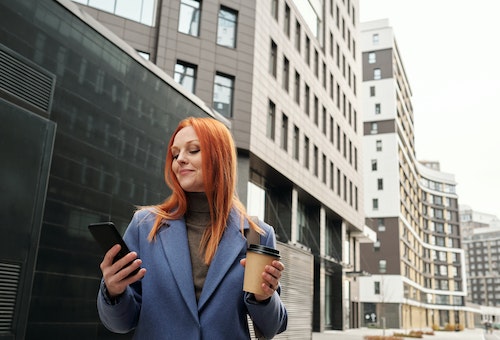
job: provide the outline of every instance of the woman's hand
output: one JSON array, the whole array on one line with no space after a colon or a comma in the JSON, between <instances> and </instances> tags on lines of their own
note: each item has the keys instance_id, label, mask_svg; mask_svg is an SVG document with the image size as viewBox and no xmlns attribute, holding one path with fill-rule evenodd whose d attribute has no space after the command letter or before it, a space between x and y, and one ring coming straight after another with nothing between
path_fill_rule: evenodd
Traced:
<instances>
[{"instance_id":1,"label":"woman's hand","mask_svg":"<svg viewBox=\"0 0 500 340\"><path fill-rule=\"evenodd\" d=\"M104 282L106 286L109 297L112 298L119 296L126 290L127 286L141 279L146 274L146 269L142 268L134 275L129 276L132 272L140 267L143 262L137 258L137 253L133 252L129 253L121 259L113 263L113 260L120 250L121 246L117 244L110 249L105 255L103 260L100 265L103 276Z\"/></svg>"},{"instance_id":2,"label":"woman's hand","mask_svg":"<svg viewBox=\"0 0 500 340\"><path fill-rule=\"evenodd\" d=\"M264 294L266 295L254 294L256 301L263 301L271 297L277 289L279 285L279 281L281 277L282 272L285 268L284 264L280 261L274 260L271 265L266 265L264 271L262 273L262 277L264 281L261 286L262 290L266 293ZM240 262L244 267L246 264L246 259L242 259Z\"/></svg>"}]
</instances>

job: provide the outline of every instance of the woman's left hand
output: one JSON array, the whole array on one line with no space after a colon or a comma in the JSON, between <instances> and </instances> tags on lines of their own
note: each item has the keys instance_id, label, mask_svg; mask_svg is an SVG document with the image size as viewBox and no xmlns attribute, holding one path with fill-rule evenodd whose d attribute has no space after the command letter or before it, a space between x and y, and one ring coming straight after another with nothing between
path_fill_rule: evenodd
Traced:
<instances>
[{"instance_id":1,"label":"woman's left hand","mask_svg":"<svg viewBox=\"0 0 500 340\"><path fill-rule=\"evenodd\" d=\"M262 277L264 281L261 286L262 289L265 294L266 295L254 294L257 301L264 301L272 296L279 286L279 281L281 277L282 272L285 268L284 264L278 260L274 260L271 265L266 265L263 273L262 271ZM240 262L244 267L246 263L246 259L242 259Z\"/></svg>"}]
</instances>

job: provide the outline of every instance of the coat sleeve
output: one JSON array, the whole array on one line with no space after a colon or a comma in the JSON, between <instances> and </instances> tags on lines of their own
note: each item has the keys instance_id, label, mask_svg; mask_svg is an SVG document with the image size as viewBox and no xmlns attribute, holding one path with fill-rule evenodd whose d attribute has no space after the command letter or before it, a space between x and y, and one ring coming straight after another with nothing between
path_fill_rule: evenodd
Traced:
<instances>
[{"instance_id":1,"label":"coat sleeve","mask_svg":"<svg viewBox=\"0 0 500 340\"><path fill-rule=\"evenodd\" d=\"M127 333L136 328L140 312L142 298L141 289L141 282L138 281L128 286L123 294L113 301L108 298L106 287L102 279L97 298L97 306L99 317L106 328L111 331L117 333ZM125 233L124 238L131 251L138 251L138 229L139 221L143 220L144 216L144 212L137 212L134 216Z\"/></svg>"},{"instance_id":2,"label":"coat sleeve","mask_svg":"<svg viewBox=\"0 0 500 340\"><path fill-rule=\"evenodd\" d=\"M288 317L286 309L280 297L281 285L269 300L261 302L256 301L253 294L245 292L245 302L247 306L248 312L254 324L260 331L265 338L270 339L276 335L285 331L287 327ZM259 226L265 230L266 234L261 237L261 244L269 247L276 248L276 240L274 230L272 227L260 221Z\"/></svg>"},{"instance_id":3,"label":"coat sleeve","mask_svg":"<svg viewBox=\"0 0 500 340\"><path fill-rule=\"evenodd\" d=\"M97 299L97 306L100 319L106 328L111 331L117 333L127 333L133 330L136 326L140 310L140 306L134 298L134 295L130 287L115 301L111 301L107 296L106 290L103 280L101 284Z\"/></svg>"}]
</instances>

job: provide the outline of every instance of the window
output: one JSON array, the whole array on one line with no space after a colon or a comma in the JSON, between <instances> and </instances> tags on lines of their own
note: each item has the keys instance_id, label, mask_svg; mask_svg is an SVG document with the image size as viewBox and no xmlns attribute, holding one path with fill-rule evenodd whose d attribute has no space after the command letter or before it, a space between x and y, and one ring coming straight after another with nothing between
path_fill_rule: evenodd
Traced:
<instances>
[{"instance_id":1,"label":"window","mask_svg":"<svg viewBox=\"0 0 500 340\"><path fill-rule=\"evenodd\" d=\"M313 162L314 166L313 170L314 176L318 177L319 171L319 161L318 148L315 144L313 150Z\"/></svg>"},{"instance_id":2,"label":"window","mask_svg":"<svg viewBox=\"0 0 500 340\"><path fill-rule=\"evenodd\" d=\"M293 145L293 151L292 149L294 159L297 160L299 159L299 144L300 132L298 127L294 125Z\"/></svg>"},{"instance_id":3,"label":"window","mask_svg":"<svg viewBox=\"0 0 500 340\"><path fill-rule=\"evenodd\" d=\"M352 147L352 142L353 141L349 140L349 146L348 151L349 149L348 153L349 157L349 162L352 166L353 151L352 150L353 145Z\"/></svg>"},{"instance_id":4,"label":"window","mask_svg":"<svg viewBox=\"0 0 500 340\"><path fill-rule=\"evenodd\" d=\"M322 181L325 185L327 181L327 173L326 169L327 161L326 156L323 152L322 157Z\"/></svg>"},{"instance_id":5,"label":"window","mask_svg":"<svg viewBox=\"0 0 500 340\"><path fill-rule=\"evenodd\" d=\"M341 194L341 173L340 169L337 168L337 194L340 198Z\"/></svg>"},{"instance_id":6,"label":"window","mask_svg":"<svg viewBox=\"0 0 500 340\"><path fill-rule=\"evenodd\" d=\"M376 95L375 86L370 86L370 97L374 97Z\"/></svg>"},{"instance_id":7,"label":"window","mask_svg":"<svg viewBox=\"0 0 500 340\"><path fill-rule=\"evenodd\" d=\"M213 101L214 108L225 117L232 117L233 94L234 92L234 77L217 72L215 76L214 86Z\"/></svg>"},{"instance_id":8,"label":"window","mask_svg":"<svg viewBox=\"0 0 500 340\"><path fill-rule=\"evenodd\" d=\"M341 132L340 127L337 123L336 125L337 135L337 150L340 151L341 149Z\"/></svg>"},{"instance_id":9,"label":"window","mask_svg":"<svg viewBox=\"0 0 500 340\"><path fill-rule=\"evenodd\" d=\"M378 178L377 181L377 189L379 190L383 190L383 180L382 178Z\"/></svg>"},{"instance_id":10,"label":"window","mask_svg":"<svg viewBox=\"0 0 500 340\"><path fill-rule=\"evenodd\" d=\"M327 129L327 114L326 109L323 105L322 112L322 132L326 137Z\"/></svg>"},{"instance_id":11,"label":"window","mask_svg":"<svg viewBox=\"0 0 500 340\"><path fill-rule=\"evenodd\" d=\"M153 26L154 24L155 2L154 0L131 1L109 0L73 0L76 2L123 17L146 25Z\"/></svg>"},{"instance_id":12,"label":"window","mask_svg":"<svg viewBox=\"0 0 500 340\"><path fill-rule=\"evenodd\" d=\"M200 11L201 7L200 5L200 1L194 0L181 0L179 16L179 20L178 31L182 33L188 34L194 36L199 36Z\"/></svg>"},{"instance_id":13,"label":"window","mask_svg":"<svg viewBox=\"0 0 500 340\"><path fill-rule=\"evenodd\" d=\"M376 199L372 199L372 209L374 210L378 210L379 206L379 204L378 199L374 198Z\"/></svg>"},{"instance_id":14,"label":"window","mask_svg":"<svg viewBox=\"0 0 500 340\"><path fill-rule=\"evenodd\" d=\"M178 60L175 66L174 73L174 80L178 83L182 85L185 89L192 93L195 93L196 77L197 68L196 65L191 64Z\"/></svg>"},{"instance_id":15,"label":"window","mask_svg":"<svg viewBox=\"0 0 500 340\"><path fill-rule=\"evenodd\" d=\"M381 70L379 68L375 68L377 69L374 69L374 80L380 80L381 78Z\"/></svg>"},{"instance_id":16,"label":"window","mask_svg":"<svg viewBox=\"0 0 500 340\"><path fill-rule=\"evenodd\" d=\"M334 120L333 116L330 116L329 119L329 139L330 143L334 144Z\"/></svg>"},{"instance_id":17,"label":"window","mask_svg":"<svg viewBox=\"0 0 500 340\"><path fill-rule=\"evenodd\" d=\"M330 44L329 44L330 55L333 59L334 56L334 37L332 32L330 32Z\"/></svg>"},{"instance_id":18,"label":"window","mask_svg":"<svg viewBox=\"0 0 500 340\"><path fill-rule=\"evenodd\" d=\"M338 5L336 5L336 22L337 28L340 28L340 13Z\"/></svg>"},{"instance_id":19,"label":"window","mask_svg":"<svg viewBox=\"0 0 500 340\"><path fill-rule=\"evenodd\" d=\"M146 52L141 51L137 51L138 54L142 57L147 60L150 60L150 54Z\"/></svg>"},{"instance_id":20,"label":"window","mask_svg":"<svg viewBox=\"0 0 500 340\"><path fill-rule=\"evenodd\" d=\"M286 151L288 150L288 118L284 113L282 116L281 135L281 148Z\"/></svg>"},{"instance_id":21,"label":"window","mask_svg":"<svg viewBox=\"0 0 500 340\"><path fill-rule=\"evenodd\" d=\"M379 218L377 219L378 231L380 232L384 232L386 229L384 221L384 218Z\"/></svg>"},{"instance_id":22,"label":"window","mask_svg":"<svg viewBox=\"0 0 500 340\"><path fill-rule=\"evenodd\" d=\"M272 74L276 79L277 73L277 47L276 43L272 40L271 41L270 55L269 70L270 74Z\"/></svg>"},{"instance_id":23,"label":"window","mask_svg":"<svg viewBox=\"0 0 500 340\"><path fill-rule=\"evenodd\" d=\"M344 54L342 54L342 73L344 77L345 79L346 77L346 59Z\"/></svg>"},{"instance_id":24,"label":"window","mask_svg":"<svg viewBox=\"0 0 500 340\"><path fill-rule=\"evenodd\" d=\"M327 68L326 63L323 62L322 65L322 84L325 89L326 89L327 77Z\"/></svg>"},{"instance_id":25,"label":"window","mask_svg":"<svg viewBox=\"0 0 500 340\"><path fill-rule=\"evenodd\" d=\"M373 171L377 171L377 167L378 167L377 161L376 159L372 159L371 162L371 170Z\"/></svg>"},{"instance_id":26,"label":"window","mask_svg":"<svg viewBox=\"0 0 500 340\"><path fill-rule=\"evenodd\" d=\"M377 140L376 143L376 151L382 151L382 142L381 140Z\"/></svg>"},{"instance_id":27,"label":"window","mask_svg":"<svg viewBox=\"0 0 500 340\"><path fill-rule=\"evenodd\" d=\"M337 62L336 64L339 69L340 65L340 47L338 43L336 45L336 52Z\"/></svg>"},{"instance_id":28,"label":"window","mask_svg":"<svg viewBox=\"0 0 500 340\"><path fill-rule=\"evenodd\" d=\"M295 75L295 86L294 84L295 89L294 94L295 92L295 102L300 105L300 75L296 70Z\"/></svg>"},{"instance_id":29,"label":"window","mask_svg":"<svg viewBox=\"0 0 500 340\"><path fill-rule=\"evenodd\" d=\"M308 85L306 83L305 88L305 96L304 101L305 111L306 115L310 116L310 89Z\"/></svg>"},{"instance_id":30,"label":"window","mask_svg":"<svg viewBox=\"0 0 500 340\"><path fill-rule=\"evenodd\" d=\"M353 184L351 180L349 182L349 202L350 206L353 206Z\"/></svg>"},{"instance_id":31,"label":"window","mask_svg":"<svg viewBox=\"0 0 500 340\"><path fill-rule=\"evenodd\" d=\"M354 166L355 170L358 170L358 151L357 147L354 147Z\"/></svg>"},{"instance_id":32,"label":"window","mask_svg":"<svg viewBox=\"0 0 500 340\"><path fill-rule=\"evenodd\" d=\"M381 114L381 105L380 103L376 103L375 106L375 114Z\"/></svg>"},{"instance_id":33,"label":"window","mask_svg":"<svg viewBox=\"0 0 500 340\"><path fill-rule=\"evenodd\" d=\"M297 50L300 54L301 46L301 26L298 20L296 21L295 34L295 46Z\"/></svg>"},{"instance_id":34,"label":"window","mask_svg":"<svg viewBox=\"0 0 500 340\"><path fill-rule=\"evenodd\" d=\"M371 124L371 128L370 133L373 134L377 134L378 132L378 123L376 122L372 122Z\"/></svg>"},{"instance_id":35,"label":"window","mask_svg":"<svg viewBox=\"0 0 500 340\"><path fill-rule=\"evenodd\" d=\"M387 261L385 260L379 260L379 272L382 273L386 273L387 265Z\"/></svg>"},{"instance_id":36,"label":"window","mask_svg":"<svg viewBox=\"0 0 500 340\"><path fill-rule=\"evenodd\" d=\"M305 41L305 60L308 66L309 64L310 66L310 40L308 36L306 36Z\"/></svg>"},{"instance_id":37,"label":"window","mask_svg":"<svg viewBox=\"0 0 500 340\"><path fill-rule=\"evenodd\" d=\"M271 14L273 18L277 21L278 19L278 14L279 16L278 9L278 4L279 4L278 0L272 0L271 3Z\"/></svg>"},{"instance_id":38,"label":"window","mask_svg":"<svg viewBox=\"0 0 500 340\"><path fill-rule=\"evenodd\" d=\"M319 100L317 96L314 96L314 122L316 126L319 126Z\"/></svg>"},{"instance_id":39,"label":"window","mask_svg":"<svg viewBox=\"0 0 500 340\"><path fill-rule=\"evenodd\" d=\"M218 19L217 42L218 45L225 46L231 48L236 48L237 21L238 12L226 7L221 6L219 13Z\"/></svg>"},{"instance_id":40,"label":"window","mask_svg":"<svg viewBox=\"0 0 500 340\"><path fill-rule=\"evenodd\" d=\"M330 188L333 192L334 188L334 163L330 161Z\"/></svg>"},{"instance_id":41,"label":"window","mask_svg":"<svg viewBox=\"0 0 500 340\"><path fill-rule=\"evenodd\" d=\"M343 155L345 159L347 156L347 137L346 133L343 133Z\"/></svg>"},{"instance_id":42,"label":"window","mask_svg":"<svg viewBox=\"0 0 500 340\"><path fill-rule=\"evenodd\" d=\"M309 138L306 136L304 136L304 167L308 169L309 169Z\"/></svg>"},{"instance_id":43,"label":"window","mask_svg":"<svg viewBox=\"0 0 500 340\"><path fill-rule=\"evenodd\" d=\"M330 97L333 101L334 99L334 77L332 73L330 73L330 87L329 91Z\"/></svg>"},{"instance_id":44,"label":"window","mask_svg":"<svg viewBox=\"0 0 500 340\"><path fill-rule=\"evenodd\" d=\"M373 45L378 45L379 43L379 35L380 34L376 33L372 35L372 41Z\"/></svg>"},{"instance_id":45,"label":"window","mask_svg":"<svg viewBox=\"0 0 500 340\"><path fill-rule=\"evenodd\" d=\"M380 281L375 281L374 284L374 294L376 295L380 295Z\"/></svg>"},{"instance_id":46,"label":"window","mask_svg":"<svg viewBox=\"0 0 500 340\"><path fill-rule=\"evenodd\" d=\"M272 140L274 140L275 136L275 126L276 108L275 103L270 100L269 101L269 105L268 110L267 121L266 136Z\"/></svg>"},{"instance_id":47,"label":"window","mask_svg":"<svg viewBox=\"0 0 500 340\"><path fill-rule=\"evenodd\" d=\"M283 77L282 81L283 83L283 89L285 89L288 93L289 89L289 61L285 56L283 59Z\"/></svg>"},{"instance_id":48,"label":"window","mask_svg":"<svg viewBox=\"0 0 500 340\"><path fill-rule=\"evenodd\" d=\"M284 23L284 31L285 33L289 38L290 34L290 21L291 13L290 8L285 2L285 6Z\"/></svg>"},{"instance_id":49,"label":"window","mask_svg":"<svg viewBox=\"0 0 500 340\"><path fill-rule=\"evenodd\" d=\"M375 52L370 52L368 55L368 63L371 64L375 63L376 61L376 56Z\"/></svg>"},{"instance_id":50,"label":"window","mask_svg":"<svg viewBox=\"0 0 500 340\"><path fill-rule=\"evenodd\" d=\"M317 78L319 77L319 54L317 50L315 48L314 55L314 73Z\"/></svg>"}]
</instances>

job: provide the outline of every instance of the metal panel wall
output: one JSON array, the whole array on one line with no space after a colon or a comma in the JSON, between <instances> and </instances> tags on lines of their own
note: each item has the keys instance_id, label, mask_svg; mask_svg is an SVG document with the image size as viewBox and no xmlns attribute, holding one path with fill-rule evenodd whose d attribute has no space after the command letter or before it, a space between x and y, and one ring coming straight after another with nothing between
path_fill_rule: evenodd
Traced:
<instances>
[{"instance_id":1,"label":"metal panel wall","mask_svg":"<svg viewBox=\"0 0 500 340\"><path fill-rule=\"evenodd\" d=\"M294 246L278 242L277 247L281 255L281 260L285 266L281 282L282 289L281 294L282 299L288 311L288 326L286 331L274 338L277 339L299 339L303 340L312 338L313 294L314 296L313 285L313 265L314 259L312 254Z\"/></svg>"}]
</instances>

